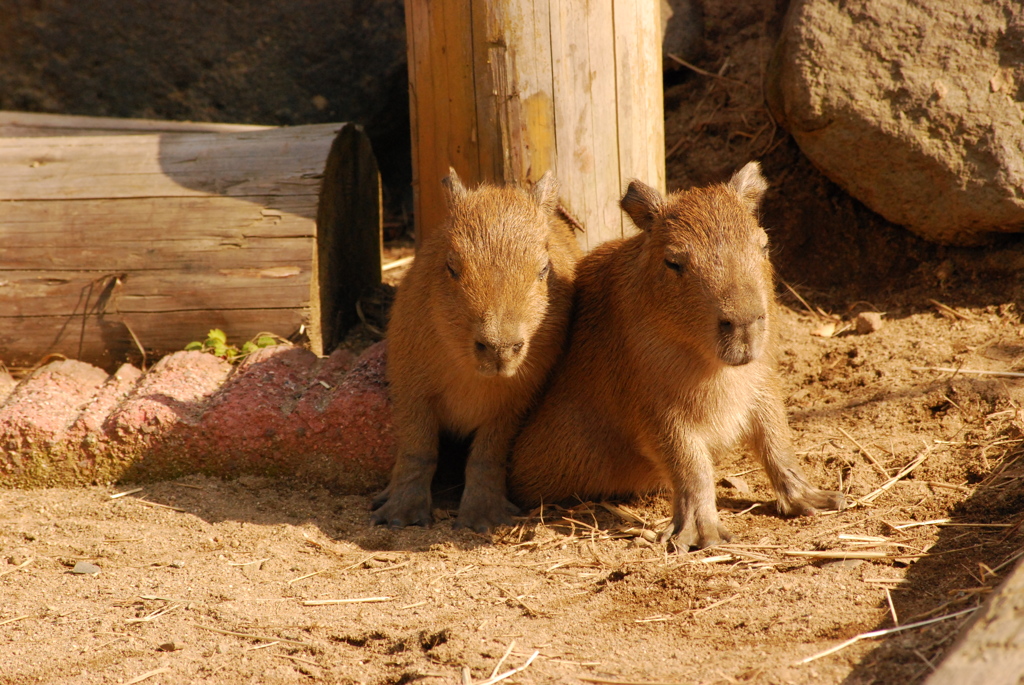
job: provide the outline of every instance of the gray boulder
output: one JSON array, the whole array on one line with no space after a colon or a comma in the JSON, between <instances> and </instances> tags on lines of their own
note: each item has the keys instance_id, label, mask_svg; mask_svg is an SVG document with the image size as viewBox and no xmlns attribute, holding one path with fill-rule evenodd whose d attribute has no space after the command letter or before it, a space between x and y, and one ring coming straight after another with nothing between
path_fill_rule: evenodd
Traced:
<instances>
[{"instance_id":1,"label":"gray boulder","mask_svg":"<svg viewBox=\"0 0 1024 685\"><path fill-rule=\"evenodd\" d=\"M793 0L768 71L766 92L770 109L778 122L789 130L807 157L826 175L874 211L931 241L964 245L982 243L991 233L1024 231L1024 5L1018 0L851 0Z\"/></svg>"}]
</instances>

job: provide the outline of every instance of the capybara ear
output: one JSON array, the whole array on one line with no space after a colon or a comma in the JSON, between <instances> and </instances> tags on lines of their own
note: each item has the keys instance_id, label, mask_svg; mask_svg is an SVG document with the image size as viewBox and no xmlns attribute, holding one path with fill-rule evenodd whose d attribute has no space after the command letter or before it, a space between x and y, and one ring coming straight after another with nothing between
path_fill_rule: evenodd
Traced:
<instances>
[{"instance_id":1,"label":"capybara ear","mask_svg":"<svg viewBox=\"0 0 1024 685\"><path fill-rule=\"evenodd\" d=\"M728 185L737 195L749 212L755 213L768 186L767 182L762 174L759 162L751 161L735 173L731 178Z\"/></svg>"},{"instance_id":2,"label":"capybara ear","mask_svg":"<svg viewBox=\"0 0 1024 685\"><path fill-rule=\"evenodd\" d=\"M550 214L554 212L558 202L557 197L559 188L559 184L550 169L534 184L533 191L533 195L537 203L546 213Z\"/></svg>"},{"instance_id":3,"label":"capybara ear","mask_svg":"<svg viewBox=\"0 0 1024 685\"><path fill-rule=\"evenodd\" d=\"M467 192L454 168L449 166L449 174L442 180L442 184L445 188L447 192L447 196L449 207L452 207L464 198Z\"/></svg>"},{"instance_id":4,"label":"capybara ear","mask_svg":"<svg viewBox=\"0 0 1024 685\"><path fill-rule=\"evenodd\" d=\"M631 181L625 194L620 201L620 207L626 212L637 227L644 231L649 231L655 220L661 213L665 203L664 199L657 190L637 180Z\"/></svg>"}]
</instances>

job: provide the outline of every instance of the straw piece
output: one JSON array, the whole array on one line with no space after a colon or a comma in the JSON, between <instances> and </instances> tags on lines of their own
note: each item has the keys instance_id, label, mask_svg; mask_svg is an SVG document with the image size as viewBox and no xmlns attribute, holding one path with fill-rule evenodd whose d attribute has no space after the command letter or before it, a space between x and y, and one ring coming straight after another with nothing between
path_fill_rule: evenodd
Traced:
<instances>
[{"instance_id":1,"label":"straw piece","mask_svg":"<svg viewBox=\"0 0 1024 685\"><path fill-rule=\"evenodd\" d=\"M974 607L932 619L927 620L887 629L873 631L861 634L829 649L793 663L794 666L802 665L839 651L861 640L866 639L885 636L894 633L912 629L954 618L976 611L980 607Z\"/></svg>"}]
</instances>

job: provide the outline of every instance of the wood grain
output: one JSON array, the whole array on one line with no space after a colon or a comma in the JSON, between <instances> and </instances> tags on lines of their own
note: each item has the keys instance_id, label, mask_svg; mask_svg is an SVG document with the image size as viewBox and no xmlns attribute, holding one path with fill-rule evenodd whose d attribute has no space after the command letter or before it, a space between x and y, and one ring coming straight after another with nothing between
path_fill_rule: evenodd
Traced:
<instances>
[{"instance_id":1,"label":"wood grain","mask_svg":"<svg viewBox=\"0 0 1024 685\"><path fill-rule=\"evenodd\" d=\"M562 203L588 228L579 238L586 249L634 230L618 209L619 198L630 178L640 178L664 191L664 147L659 6L654 0L522 0L410 0L406 3L410 79L416 224L418 236L431 232L444 221L446 212L440 181L452 164L468 184L483 181L530 184L552 168L560 181Z\"/></svg>"},{"instance_id":2,"label":"wood grain","mask_svg":"<svg viewBox=\"0 0 1024 685\"><path fill-rule=\"evenodd\" d=\"M304 333L317 353L332 349L355 319L355 300L380 282L380 184L375 161L363 131L352 123L276 128L0 113L2 130L32 130L30 137L0 138L0 361L21 367L53 352L111 367L127 359L140 361L139 342L150 356L179 349L191 341L203 339L210 328L222 328L237 345L265 330L286 337Z\"/></svg>"}]
</instances>

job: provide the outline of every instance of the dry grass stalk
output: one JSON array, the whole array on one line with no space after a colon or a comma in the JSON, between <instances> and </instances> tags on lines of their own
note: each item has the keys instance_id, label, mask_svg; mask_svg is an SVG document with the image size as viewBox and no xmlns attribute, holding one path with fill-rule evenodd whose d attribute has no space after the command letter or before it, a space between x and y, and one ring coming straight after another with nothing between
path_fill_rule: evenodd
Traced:
<instances>
[{"instance_id":1,"label":"dry grass stalk","mask_svg":"<svg viewBox=\"0 0 1024 685\"><path fill-rule=\"evenodd\" d=\"M893 556L883 551L847 551L827 550L817 551L787 550L782 553L787 556L823 559L865 559L863 560L894 558L904 558L904 555L897 556Z\"/></svg>"},{"instance_id":2,"label":"dry grass stalk","mask_svg":"<svg viewBox=\"0 0 1024 685\"><path fill-rule=\"evenodd\" d=\"M241 567L259 564L261 564L271 559L272 558L263 558L257 560L246 562L227 562L227 566Z\"/></svg>"},{"instance_id":3,"label":"dry grass stalk","mask_svg":"<svg viewBox=\"0 0 1024 685\"><path fill-rule=\"evenodd\" d=\"M139 618L127 619L125 623L130 624L151 622L162 616L171 612L183 606L179 604L173 604L166 607L164 607L153 612L144 617Z\"/></svg>"},{"instance_id":4,"label":"dry grass stalk","mask_svg":"<svg viewBox=\"0 0 1024 685\"><path fill-rule=\"evenodd\" d=\"M198 624L191 624L198 628L222 634L268 642L276 641L305 647L314 648L314 644L309 642L273 636L264 636L260 635L227 630Z\"/></svg>"},{"instance_id":5,"label":"dry grass stalk","mask_svg":"<svg viewBox=\"0 0 1024 685\"><path fill-rule=\"evenodd\" d=\"M750 84L702 69L696 66L672 53L667 53L667 57L673 61L701 75L748 87L752 87Z\"/></svg>"},{"instance_id":6,"label":"dry grass stalk","mask_svg":"<svg viewBox=\"0 0 1024 685\"><path fill-rule=\"evenodd\" d=\"M110 500L116 499L132 494L143 491L144 490L143 486L130 490L114 494L109 496Z\"/></svg>"},{"instance_id":7,"label":"dry grass stalk","mask_svg":"<svg viewBox=\"0 0 1024 685\"><path fill-rule=\"evenodd\" d=\"M576 678L584 682L595 683L603 685L691 685L688 683L684 683L680 681L641 681L610 678L605 678L594 676L577 675Z\"/></svg>"},{"instance_id":8,"label":"dry grass stalk","mask_svg":"<svg viewBox=\"0 0 1024 685\"><path fill-rule=\"evenodd\" d=\"M140 675L124 683L123 685L133 685L160 674L171 672L172 669L167 667L164 667L155 669Z\"/></svg>"},{"instance_id":9,"label":"dry grass stalk","mask_svg":"<svg viewBox=\"0 0 1024 685\"><path fill-rule=\"evenodd\" d=\"M519 673L529 667L537 657L539 655L539 651L535 651L522 666L509 670L502 674L490 678L477 684L478 685L492 685Z\"/></svg>"},{"instance_id":10,"label":"dry grass stalk","mask_svg":"<svg viewBox=\"0 0 1024 685\"><path fill-rule=\"evenodd\" d=\"M870 463L886 478L890 477L888 470L855 438L843 428L837 426L837 429L854 444Z\"/></svg>"},{"instance_id":11,"label":"dry grass stalk","mask_svg":"<svg viewBox=\"0 0 1024 685\"><path fill-rule=\"evenodd\" d=\"M11 569L6 570L0 573L0 577L13 573L23 569L33 562L35 558L29 558L25 560L25 561Z\"/></svg>"},{"instance_id":12,"label":"dry grass stalk","mask_svg":"<svg viewBox=\"0 0 1024 685\"><path fill-rule=\"evenodd\" d=\"M921 465L930 453L934 446L929 446L898 473L881 486L864 497L854 501L862 505L868 505Z\"/></svg>"},{"instance_id":13,"label":"dry grass stalk","mask_svg":"<svg viewBox=\"0 0 1024 685\"><path fill-rule=\"evenodd\" d=\"M410 255L392 261L386 264L382 265L382 270L384 272L402 267L412 263L415 259L415 255Z\"/></svg>"},{"instance_id":14,"label":"dry grass stalk","mask_svg":"<svg viewBox=\"0 0 1024 685\"><path fill-rule=\"evenodd\" d=\"M885 636L894 633L917 628L954 618L976 611L979 607L974 607L936 618L887 629L872 631L858 635L838 645L819 653L794 662L794 666L802 665L837 652L861 640Z\"/></svg>"},{"instance_id":15,"label":"dry grass stalk","mask_svg":"<svg viewBox=\"0 0 1024 685\"><path fill-rule=\"evenodd\" d=\"M320 574L325 573L335 569L322 569L287 581L288 585L313 577Z\"/></svg>"},{"instance_id":16,"label":"dry grass stalk","mask_svg":"<svg viewBox=\"0 0 1024 685\"><path fill-rule=\"evenodd\" d=\"M275 641L264 644L252 646L245 649L244 651L254 651L267 648L275 645L280 644L280 641L275 640Z\"/></svg>"},{"instance_id":17,"label":"dry grass stalk","mask_svg":"<svg viewBox=\"0 0 1024 685\"><path fill-rule=\"evenodd\" d=\"M968 369L944 367L910 367L914 371L932 371L946 373L978 375L984 375L998 377L1024 378L1024 372L1003 371L993 370Z\"/></svg>"},{"instance_id":18,"label":"dry grass stalk","mask_svg":"<svg viewBox=\"0 0 1024 685\"><path fill-rule=\"evenodd\" d=\"M940 313L952 318L966 321L971 319L971 317L963 314L953 308L929 297L928 302L938 309Z\"/></svg>"},{"instance_id":19,"label":"dry grass stalk","mask_svg":"<svg viewBox=\"0 0 1024 685\"><path fill-rule=\"evenodd\" d=\"M912 522L901 524L894 524L887 522L882 522L895 530L905 530L911 528L932 525L937 525L943 523L948 523L952 520L948 518L944 518L942 519L936 519L920 522Z\"/></svg>"},{"instance_id":20,"label":"dry grass stalk","mask_svg":"<svg viewBox=\"0 0 1024 685\"><path fill-rule=\"evenodd\" d=\"M2 621L0 621L0 626L16 622L30 617L32 615L22 615L13 618Z\"/></svg>"},{"instance_id":21,"label":"dry grass stalk","mask_svg":"<svg viewBox=\"0 0 1024 685\"><path fill-rule=\"evenodd\" d=\"M319 606L362 603L370 603L391 601L394 598L387 596L379 597L352 598L344 599L308 600L301 602L302 606Z\"/></svg>"},{"instance_id":22,"label":"dry grass stalk","mask_svg":"<svg viewBox=\"0 0 1024 685\"><path fill-rule=\"evenodd\" d=\"M167 509L179 512L187 512L186 509L154 502L140 498L131 498L132 501L148 506Z\"/></svg>"},{"instance_id":23,"label":"dry grass stalk","mask_svg":"<svg viewBox=\"0 0 1024 685\"><path fill-rule=\"evenodd\" d=\"M498 673L501 667L510 655L516 644L515 640L512 640L508 646L504 654L496 664L493 669L489 677L494 678Z\"/></svg>"},{"instance_id":24,"label":"dry grass stalk","mask_svg":"<svg viewBox=\"0 0 1024 685\"><path fill-rule=\"evenodd\" d=\"M826 321L831 321L830 318L814 310L807 302L794 288L784 281L779 280L795 298L802 304L809 314L816 318Z\"/></svg>"},{"instance_id":25,"label":"dry grass stalk","mask_svg":"<svg viewBox=\"0 0 1024 685\"><path fill-rule=\"evenodd\" d=\"M313 661L296 657L290 655L274 654L273 657L285 659L308 665L314 666L318 668L323 668L321 665Z\"/></svg>"},{"instance_id":26,"label":"dry grass stalk","mask_svg":"<svg viewBox=\"0 0 1024 685\"><path fill-rule=\"evenodd\" d=\"M884 589L891 616L893 620L894 626L899 626L899 621L897 613L894 604L892 600L890 588L886 587Z\"/></svg>"}]
</instances>

